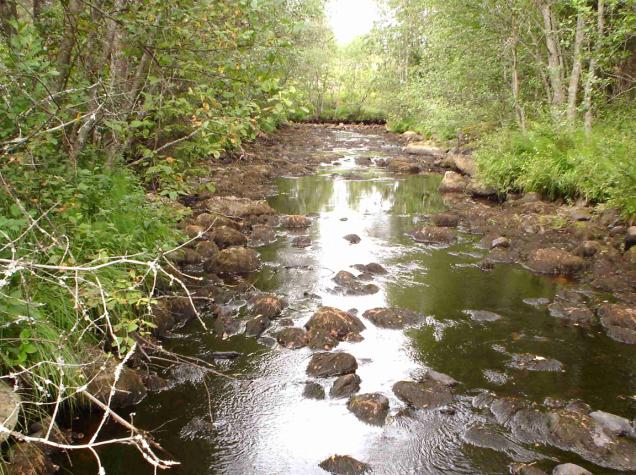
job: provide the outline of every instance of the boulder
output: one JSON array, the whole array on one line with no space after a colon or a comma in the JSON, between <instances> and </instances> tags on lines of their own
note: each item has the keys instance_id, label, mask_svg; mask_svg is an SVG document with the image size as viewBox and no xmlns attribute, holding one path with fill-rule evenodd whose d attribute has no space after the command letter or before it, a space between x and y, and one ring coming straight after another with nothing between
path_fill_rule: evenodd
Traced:
<instances>
[{"instance_id":1,"label":"boulder","mask_svg":"<svg viewBox=\"0 0 636 475\"><path fill-rule=\"evenodd\" d=\"M250 301L250 313L267 317L267 318L272 319L280 315L287 306L286 300L275 295L271 294L263 294L253 297Z\"/></svg>"},{"instance_id":2,"label":"boulder","mask_svg":"<svg viewBox=\"0 0 636 475\"><path fill-rule=\"evenodd\" d=\"M202 213L197 216L195 220L195 224L201 226L205 231L214 227L226 226L238 230L242 229L242 225L237 221L227 217L216 214L206 213Z\"/></svg>"},{"instance_id":3,"label":"boulder","mask_svg":"<svg viewBox=\"0 0 636 475\"><path fill-rule=\"evenodd\" d=\"M355 374L346 374L336 379L332 386L330 390L330 398L345 398L351 396L356 393L360 390L360 386L361 380L359 376Z\"/></svg>"},{"instance_id":4,"label":"boulder","mask_svg":"<svg viewBox=\"0 0 636 475\"><path fill-rule=\"evenodd\" d=\"M356 234L348 234L342 237L349 242L351 244L357 244L361 242L361 238Z\"/></svg>"},{"instance_id":5,"label":"boulder","mask_svg":"<svg viewBox=\"0 0 636 475\"><path fill-rule=\"evenodd\" d=\"M425 226L408 234L417 242L429 244L450 244L454 242L456 238L456 235L454 230L450 228L442 227Z\"/></svg>"},{"instance_id":6,"label":"boulder","mask_svg":"<svg viewBox=\"0 0 636 475\"><path fill-rule=\"evenodd\" d=\"M292 246L298 248L305 248L311 246L312 242L310 237L308 236L296 236L292 241Z\"/></svg>"},{"instance_id":7,"label":"boulder","mask_svg":"<svg viewBox=\"0 0 636 475\"><path fill-rule=\"evenodd\" d=\"M314 342L311 346L314 348L323 348L325 340L336 345L338 341L344 341L350 334L358 334L366 328L359 318L351 314L332 307L323 307L317 310L304 327L308 330L310 340Z\"/></svg>"},{"instance_id":8,"label":"boulder","mask_svg":"<svg viewBox=\"0 0 636 475\"><path fill-rule=\"evenodd\" d=\"M361 475L370 471L370 467L366 464L346 455L334 455L320 462L319 467L325 471L337 475Z\"/></svg>"},{"instance_id":9,"label":"boulder","mask_svg":"<svg viewBox=\"0 0 636 475\"><path fill-rule=\"evenodd\" d=\"M389 401L387 397L378 393L369 393L352 396L347 403L347 408L359 419L369 424L379 426L384 425L389 409Z\"/></svg>"},{"instance_id":10,"label":"boulder","mask_svg":"<svg viewBox=\"0 0 636 475\"><path fill-rule=\"evenodd\" d=\"M257 271L260 267L261 264L259 256L255 250L242 247L231 247L221 251L217 259L216 267L220 273L235 274L239 274L253 272Z\"/></svg>"},{"instance_id":11,"label":"boulder","mask_svg":"<svg viewBox=\"0 0 636 475\"><path fill-rule=\"evenodd\" d=\"M255 247L259 247L268 245L276 241L276 235L273 228L271 226L258 224L252 227L252 231L249 240L250 246Z\"/></svg>"},{"instance_id":12,"label":"boulder","mask_svg":"<svg viewBox=\"0 0 636 475\"><path fill-rule=\"evenodd\" d=\"M352 355L343 352L335 353L322 352L320 353L315 353L310 360L306 371L310 376L326 378L328 377L339 376L346 374L353 373L357 370L358 365L355 359Z\"/></svg>"},{"instance_id":13,"label":"boulder","mask_svg":"<svg viewBox=\"0 0 636 475\"><path fill-rule=\"evenodd\" d=\"M241 326L241 321L231 315L218 315L215 319L212 325L212 329L216 335L220 336L222 339L226 339L230 337L239 333Z\"/></svg>"},{"instance_id":14,"label":"boulder","mask_svg":"<svg viewBox=\"0 0 636 475\"><path fill-rule=\"evenodd\" d=\"M240 198L232 196L216 196L208 199L205 203L206 207L211 213L215 213L228 218L242 218L250 216L272 215L276 214L275 210L264 200L257 201L246 198Z\"/></svg>"},{"instance_id":15,"label":"boulder","mask_svg":"<svg viewBox=\"0 0 636 475\"><path fill-rule=\"evenodd\" d=\"M531 463L528 464L524 463L514 463L509 466L509 470L512 475L549 475L545 472Z\"/></svg>"},{"instance_id":16,"label":"boulder","mask_svg":"<svg viewBox=\"0 0 636 475\"><path fill-rule=\"evenodd\" d=\"M341 340L335 336L332 332L324 329L316 329L308 331L308 344L309 348L317 350L322 350L329 351L338 346ZM346 338L341 339L344 341Z\"/></svg>"},{"instance_id":17,"label":"boulder","mask_svg":"<svg viewBox=\"0 0 636 475\"><path fill-rule=\"evenodd\" d=\"M366 265L360 264L356 264L351 267L365 274L379 274L383 275L389 273L384 267L377 263L371 263Z\"/></svg>"},{"instance_id":18,"label":"boulder","mask_svg":"<svg viewBox=\"0 0 636 475\"><path fill-rule=\"evenodd\" d=\"M490 249L503 248L509 248L510 246L510 241L508 238L504 237L498 237L492 241L490 245Z\"/></svg>"},{"instance_id":19,"label":"boulder","mask_svg":"<svg viewBox=\"0 0 636 475\"><path fill-rule=\"evenodd\" d=\"M304 387L303 394L304 397L310 399L322 400L325 399L325 391L323 387L319 384L315 382L307 382Z\"/></svg>"},{"instance_id":20,"label":"boulder","mask_svg":"<svg viewBox=\"0 0 636 475\"><path fill-rule=\"evenodd\" d=\"M636 344L636 308L623 304L613 304L605 303L598 310L598 315L603 326L606 330L608 336L617 341L630 344Z\"/></svg>"},{"instance_id":21,"label":"boulder","mask_svg":"<svg viewBox=\"0 0 636 475\"><path fill-rule=\"evenodd\" d=\"M431 220L434 225L438 227L447 227L452 228L457 227L459 222L459 218L457 215L450 213L439 213L431 216Z\"/></svg>"},{"instance_id":22,"label":"boulder","mask_svg":"<svg viewBox=\"0 0 636 475\"><path fill-rule=\"evenodd\" d=\"M420 172L420 167L418 164L408 160L396 158L393 158L388 161L387 167L389 171L393 173L404 174L416 174Z\"/></svg>"},{"instance_id":23,"label":"boulder","mask_svg":"<svg viewBox=\"0 0 636 475\"><path fill-rule=\"evenodd\" d=\"M401 329L407 326L415 324L422 320L423 316L410 310L397 308L375 308L367 310L362 315L369 320L376 326L383 328L396 329Z\"/></svg>"},{"instance_id":24,"label":"boulder","mask_svg":"<svg viewBox=\"0 0 636 475\"><path fill-rule=\"evenodd\" d=\"M203 236L205 232L205 229L201 226L192 224L188 224L184 229L184 233L191 239L198 238Z\"/></svg>"},{"instance_id":25,"label":"boulder","mask_svg":"<svg viewBox=\"0 0 636 475\"><path fill-rule=\"evenodd\" d=\"M573 254L577 256L585 258L589 258L594 256L600 252L601 246L599 242L591 240L585 240L574 249Z\"/></svg>"},{"instance_id":26,"label":"boulder","mask_svg":"<svg viewBox=\"0 0 636 475\"><path fill-rule=\"evenodd\" d=\"M443 193L451 193L455 192L460 193L465 191L468 183L467 179L463 176L455 172L447 171L445 173L441 183L439 186L438 190Z\"/></svg>"},{"instance_id":27,"label":"boulder","mask_svg":"<svg viewBox=\"0 0 636 475\"><path fill-rule=\"evenodd\" d=\"M214 265L219 254L219 249L215 243L210 241L201 241L196 244L195 249L202 262L206 265Z\"/></svg>"},{"instance_id":28,"label":"boulder","mask_svg":"<svg viewBox=\"0 0 636 475\"><path fill-rule=\"evenodd\" d=\"M209 231L208 234L213 242L221 249L233 246L244 246L247 242L247 238L240 232L233 228L225 226L220 226Z\"/></svg>"},{"instance_id":29,"label":"boulder","mask_svg":"<svg viewBox=\"0 0 636 475\"><path fill-rule=\"evenodd\" d=\"M281 330L276 334L277 342L282 346L289 349L298 349L307 346L308 341L308 337L307 333L304 329L300 328L293 327L289 327Z\"/></svg>"},{"instance_id":30,"label":"boulder","mask_svg":"<svg viewBox=\"0 0 636 475\"><path fill-rule=\"evenodd\" d=\"M260 315L256 317L247 321L245 329L245 334L250 337L259 337L266 330L271 326L271 321L266 315Z\"/></svg>"},{"instance_id":31,"label":"boulder","mask_svg":"<svg viewBox=\"0 0 636 475\"><path fill-rule=\"evenodd\" d=\"M488 311L482 310L464 310L463 313L467 314L473 321L482 322L493 322L501 319L503 317L496 313Z\"/></svg>"},{"instance_id":32,"label":"boulder","mask_svg":"<svg viewBox=\"0 0 636 475\"><path fill-rule=\"evenodd\" d=\"M475 198L492 198L496 197L500 194L497 189L491 186L487 185L480 180L472 179L468 184L466 188L466 192L470 195Z\"/></svg>"},{"instance_id":33,"label":"boulder","mask_svg":"<svg viewBox=\"0 0 636 475\"><path fill-rule=\"evenodd\" d=\"M366 284L362 282L355 276L351 273L347 271L339 271L333 279L339 286L335 289L343 292L348 295L368 295L376 293L379 291L379 287L374 284Z\"/></svg>"},{"instance_id":34,"label":"boulder","mask_svg":"<svg viewBox=\"0 0 636 475\"><path fill-rule=\"evenodd\" d=\"M421 382L409 381L399 381L393 385L393 392L400 400L410 406L420 409L432 409L450 404L453 399L453 395L448 386L439 382L431 380L426 380Z\"/></svg>"},{"instance_id":35,"label":"boulder","mask_svg":"<svg viewBox=\"0 0 636 475\"><path fill-rule=\"evenodd\" d=\"M308 228L312 223L311 219L305 216L301 215L290 215L284 216L281 220L281 224L284 228L291 229L301 229Z\"/></svg>"},{"instance_id":36,"label":"boulder","mask_svg":"<svg viewBox=\"0 0 636 475\"><path fill-rule=\"evenodd\" d=\"M520 354L513 354L511 361L506 364L509 368L531 371L536 371L559 372L563 370L563 364L557 360L527 353Z\"/></svg>"},{"instance_id":37,"label":"boulder","mask_svg":"<svg viewBox=\"0 0 636 475\"><path fill-rule=\"evenodd\" d=\"M432 146L422 143L409 143L404 150L407 154L428 157L433 159L437 159L442 158L446 155L445 151L437 147Z\"/></svg>"},{"instance_id":38,"label":"boulder","mask_svg":"<svg viewBox=\"0 0 636 475\"><path fill-rule=\"evenodd\" d=\"M529 256L528 265L533 271L545 274L572 276L584 269L585 263L583 259L564 250L555 248L545 248L533 251Z\"/></svg>"},{"instance_id":39,"label":"boulder","mask_svg":"<svg viewBox=\"0 0 636 475\"><path fill-rule=\"evenodd\" d=\"M593 475L591 472L577 465L570 463L562 464L556 466L552 471L552 475Z\"/></svg>"},{"instance_id":40,"label":"boulder","mask_svg":"<svg viewBox=\"0 0 636 475\"><path fill-rule=\"evenodd\" d=\"M441 384L445 386L451 387L457 385L458 381L446 374L427 368L424 374L423 379L433 381Z\"/></svg>"},{"instance_id":41,"label":"boulder","mask_svg":"<svg viewBox=\"0 0 636 475\"><path fill-rule=\"evenodd\" d=\"M461 154L453 154L452 157L455 168L459 170L462 174L467 175L471 177L475 176L477 172L477 165L475 160L473 156Z\"/></svg>"},{"instance_id":42,"label":"boulder","mask_svg":"<svg viewBox=\"0 0 636 475\"><path fill-rule=\"evenodd\" d=\"M120 361L112 355L104 353L99 349L95 348L89 352L90 362L85 365L83 369L88 385L87 390L90 394L104 403L108 403L110 392L115 380L115 373ZM113 409L128 407L137 404L146 396L147 392L142 379L138 372L126 366L123 366L119 378L115 387L116 390L111 401L110 407Z\"/></svg>"},{"instance_id":43,"label":"boulder","mask_svg":"<svg viewBox=\"0 0 636 475\"><path fill-rule=\"evenodd\" d=\"M556 294L553 302L547 307L551 316L558 318L568 323L578 325L589 325L595 322L595 317L593 313L586 304L584 296L580 293L566 288L561 288Z\"/></svg>"},{"instance_id":44,"label":"boulder","mask_svg":"<svg viewBox=\"0 0 636 475\"><path fill-rule=\"evenodd\" d=\"M634 423L623 417L603 411L598 410L589 413L589 416L602 426L604 430L614 435L636 438L636 427Z\"/></svg>"},{"instance_id":45,"label":"boulder","mask_svg":"<svg viewBox=\"0 0 636 475\"><path fill-rule=\"evenodd\" d=\"M14 429L17 423L20 411L21 399L19 395L14 391L12 387L7 384L3 381L0 381L0 421L7 429L12 430ZM1 443L7 440L9 436L5 432L0 432L0 443Z\"/></svg>"}]
</instances>

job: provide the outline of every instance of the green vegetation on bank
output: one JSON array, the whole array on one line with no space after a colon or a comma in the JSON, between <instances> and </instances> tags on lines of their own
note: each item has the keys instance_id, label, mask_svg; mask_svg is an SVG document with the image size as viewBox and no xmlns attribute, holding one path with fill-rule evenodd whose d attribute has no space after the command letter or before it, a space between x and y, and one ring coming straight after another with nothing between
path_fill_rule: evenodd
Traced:
<instances>
[{"instance_id":1,"label":"green vegetation on bank","mask_svg":"<svg viewBox=\"0 0 636 475\"><path fill-rule=\"evenodd\" d=\"M152 330L148 313L157 279L168 279L155 266L156 259L183 240L174 225L181 215L175 200L194 191L191 184L214 190L205 162L226 153L240 153L244 143L276 128L297 106L297 92L289 80L300 57L292 48L304 40L304 24L323 11L321 1L271 0L188 0L178 1L70 0L52 1L10 0L0 2L0 287L0 365L7 382L19 386L27 408L72 396L78 385L84 384L78 364L84 351L95 344L122 357L134 343L133 334Z\"/></svg>"},{"instance_id":2,"label":"green vegetation on bank","mask_svg":"<svg viewBox=\"0 0 636 475\"><path fill-rule=\"evenodd\" d=\"M343 47L338 47L319 18L314 23L316 46L300 80L313 116L347 119L358 110L362 119L368 111L387 118L389 129L396 132L415 130L429 140L478 147L482 177L501 190L539 191L547 195L606 202L619 207L626 216L635 213L636 189L634 185L636 136L633 132L636 91L636 2L620 0L525 0L468 2L456 0L377 0L383 15L371 32Z\"/></svg>"}]
</instances>

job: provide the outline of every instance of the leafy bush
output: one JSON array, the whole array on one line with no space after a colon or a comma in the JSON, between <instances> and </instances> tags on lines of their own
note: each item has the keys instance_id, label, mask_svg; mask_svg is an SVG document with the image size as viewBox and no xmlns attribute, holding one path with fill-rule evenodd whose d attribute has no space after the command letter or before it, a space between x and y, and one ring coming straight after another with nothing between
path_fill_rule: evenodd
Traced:
<instances>
[{"instance_id":1,"label":"leafy bush","mask_svg":"<svg viewBox=\"0 0 636 475\"><path fill-rule=\"evenodd\" d=\"M571 199L582 197L593 202L606 202L617 207L627 216L636 215L636 162L633 151L636 146L636 140L630 130L636 123L633 119L630 123L599 123L589 137L581 130L556 129L552 126L536 124L525 135L518 130L502 129L484 138L477 153L477 157L480 173L486 181L501 190L530 191L539 192L551 198L561 197Z\"/></svg>"}]
</instances>

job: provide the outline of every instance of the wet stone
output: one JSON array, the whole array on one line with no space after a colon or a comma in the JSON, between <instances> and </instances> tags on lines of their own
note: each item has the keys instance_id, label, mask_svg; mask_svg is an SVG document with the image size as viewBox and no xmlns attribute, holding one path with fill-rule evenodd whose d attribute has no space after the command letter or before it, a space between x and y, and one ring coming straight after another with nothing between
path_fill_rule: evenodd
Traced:
<instances>
[{"instance_id":1,"label":"wet stone","mask_svg":"<svg viewBox=\"0 0 636 475\"><path fill-rule=\"evenodd\" d=\"M361 475L369 472L370 468L368 465L349 456L343 455L333 455L320 463L319 467L325 471L337 475Z\"/></svg>"},{"instance_id":2,"label":"wet stone","mask_svg":"<svg viewBox=\"0 0 636 475\"><path fill-rule=\"evenodd\" d=\"M547 306L550 302L550 300L546 298L525 298L527 299L523 299L523 303L534 307L538 307Z\"/></svg>"},{"instance_id":3,"label":"wet stone","mask_svg":"<svg viewBox=\"0 0 636 475\"><path fill-rule=\"evenodd\" d=\"M589 416L602 426L604 430L616 435L636 438L636 424L623 417L603 411L599 411L590 412Z\"/></svg>"},{"instance_id":4,"label":"wet stone","mask_svg":"<svg viewBox=\"0 0 636 475\"><path fill-rule=\"evenodd\" d=\"M402 159L393 158L388 161L387 167L391 172L401 174L416 174L420 172L420 168L418 164L408 160Z\"/></svg>"},{"instance_id":5,"label":"wet stone","mask_svg":"<svg viewBox=\"0 0 636 475\"><path fill-rule=\"evenodd\" d=\"M220 249L227 248L233 246L244 246L247 242L247 238L240 232L230 227L224 226L214 228L208 233L210 237Z\"/></svg>"},{"instance_id":6,"label":"wet stone","mask_svg":"<svg viewBox=\"0 0 636 475\"><path fill-rule=\"evenodd\" d=\"M601 323L605 329L609 337L619 342L631 344L636 344L636 308L621 304L604 304L598 309L598 313Z\"/></svg>"},{"instance_id":7,"label":"wet stone","mask_svg":"<svg viewBox=\"0 0 636 475\"><path fill-rule=\"evenodd\" d=\"M468 184L468 180L460 174L452 171L446 171L439 187L439 191L443 193L451 193L464 192Z\"/></svg>"},{"instance_id":8,"label":"wet stone","mask_svg":"<svg viewBox=\"0 0 636 475\"><path fill-rule=\"evenodd\" d=\"M250 320L246 322L245 334L250 337L257 337L261 335L271 324L270 320L267 316L261 315Z\"/></svg>"},{"instance_id":9,"label":"wet stone","mask_svg":"<svg viewBox=\"0 0 636 475\"><path fill-rule=\"evenodd\" d=\"M594 256L599 253L601 249L601 245L597 241L589 240L584 241L575 248L573 252L574 255L585 258L589 258Z\"/></svg>"},{"instance_id":10,"label":"wet stone","mask_svg":"<svg viewBox=\"0 0 636 475\"><path fill-rule=\"evenodd\" d=\"M231 316L218 316L212 325L212 328L215 334L225 339L231 336L235 335L239 332L241 324L239 320Z\"/></svg>"},{"instance_id":11,"label":"wet stone","mask_svg":"<svg viewBox=\"0 0 636 475\"><path fill-rule=\"evenodd\" d=\"M552 472L552 475L593 475L591 472L577 465L570 463L562 464L555 467Z\"/></svg>"},{"instance_id":12,"label":"wet stone","mask_svg":"<svg viewBox=\"0 0 636 475\"><path fill-rule=\"evenodd\" d=\"M305 216L299 215L290 215L282 218L281 220L281 224L284 228L293 229L303 229L309 227L312 223L311 219Z\"/></svg>"},{"instance_id":13,"label":"wet stone","mask_svg":"<svg viewBox=\"0 0 636 475\"><path fill-rule=\"evenodd\" d=\"M338 284L337 291L341 291L348 295L370 295L379 292L379 287L374 284L360 282L353 274L347 271L339 271L333 279Z\"/></svg>"},{"instance_id":14,"label":"wet stone","mask_svg":"<svg viewBox=\"0 0 636 475\"><path fill-rule=\"evenodd\" d=\"M381 265L377 263L370 263L365 265L361 264L356 264L351 267L363 273L370 274L380 275L384 275L389 272Z\"/></svg>"},{"instance_id":15,"label":"wet stone","mask_svg":"<svg viewBox=\"0 0 636 475\"><path fill-rule=\"evenodd\" d=\"M546 274L571 276L581 271L585 267L585 263L582 258L560 249L554 248L549 248L545 249L539 249L532 252L527 265L536 272Z\"/></svg>"},{"instance_id":16,"label":"wet stone","mask_svg":"<svg viewBox=\"0 0 636 475\"><path fill-rule=\"evenodd\" d=\"M509 248L510 246L510 241L508 238L504 237L500 237L495 239L491 242L490 247L491 249L502 248Z\"/></svg>"},{"instance_id":17,"label":"wet stone","mask_svg":"<svg viewBox=\"0 0 636 475\"><path fill-rule=\"evenodd\" d=\"M356 234L348 234L343 237L343 238L352 244L357 244L361 242L361 238Z\"/></svg>"},{"instance_id":18,"label":"wet stone","mask_svg":"<svg viewBox=\"0 0 636 475\"><path fill-rule=\"evenodd\" d=\"M421 228L413 231L409 235L417 242L429 244L450 244L454 242L456 237L455 231L449 228L425 226Z\"/></svg>"},{"instance_id":19,"label":"wet stone","mask_svg":"<svg viewBox=\"0 0 636 475\"><path fill-rule=\"evenodd\" d=\"M292 241L292 246L298 248L305 248L311 246L312 242L310 237L308 236L296 236Z\"/></svg>"},{"instance_id":20,"label":"wet stone","mask_svg":"<svg viewBox=\"0 0 636 475\"><path fill-rule=\"evenodd\" d=\"M479 322L493 322L501 319L503 317L496 313L488 311L482 310L466 310L462 311L469 316L471 320Z\"/></svg>"},{"instance_id":21,"label":"wet stone","mask_svg":"<svg viewBox=\"0 0 636 475\"><path fill-rule=\"evenodd\" d=\"M354 373L357 369L358 365L354 357L347 353L330 353L324 352L322 353L315 353L310 360L306 371L310 376L328 378L326 377L340 376L345 374Z\"/></svg>"},{"instance_id":22,"label":"wet stone","mask_svg":"<svg viewBox=\"0 0 636 475\"><path fill-rule=\"evenodd\" d=\"M568 302L567 300L558 299L548 306L549 313L553 317L558 318L573 324L577 324L588 325L594 322L595 318L593 313L585 304Z\"/></svg>"},{"instance_id":23,"label":"wet stone","mask_svg":"<svg viewBox=\"0 0 636 475\"><path fill-rule=\"evenodd\" d=\"M512 354L512 360L506 365L509 367L514 369L534 371L559 372L563 370L563 364L557 360L527 353L521 354Z\"/></svg>"},{"instance_id":24,"label":"wet stone","mask_svg":"<svg viewBox=\"0 0 636 475\"><path fill-rule=\"evenodd\" d=\"M307 332L308 344L309 348L318 350L322 350L329 351L338 346L341 340L337 338L335 334L325 329L321 329L312 329ZM341 339L344 341L344 338Z\"/></svg>"},{"instance_id":25,"label":"wet stone","mask_svg":"<svg viewBox=\"0 0 636 475\"><path fill-rule=\"evenodd\" d=\"M265 225L256 225L252 227L252 231L250 237L249 242L252 247L259 247L263 246L268 245L276 241L276 235L272 227Z\"/></svg>"},{"instance_id":26,"label":"wet stone","mask_svg":"<svg viewBox=\"0 0 636 475\"><path fill-rule=\"evenodd\" d=\"M323 387L319 384L315 382L307 382L304 387L303 394L304 397L310 399L321 400L325 399L325 391Z\"/></svg>"},{"instance_id":27,"label":"wet stone","mask_svg":"<svg viewBox=\"0 0 636 475\"><path fill-rule=\"evenodd\" d=\"M210 198L206 202L206 207L214 214L218 214L227 217L244 217L252 215L256 216L265 215L273 215L275 212L266 201L256 201L245 198L239 198L231 196L218 196Z\"/></svg>"},{"instance_id":28,"label":"wet stone","mask_svg":"<svg viewBox=\"0 0 636 475\"><path fill-rule=\"evenodd\" d=\"M547 473L534 465L530 463L526 464L527 463L512 463L509 468L511 475L548 475Z\"/></svg>"},{"instance_id":29,"label":"wet stone","mask_svg":"<svg viewBox=\"0 0 636 475\"><path fill-rule=\"evenodd\" d=\"M220 273L237 274L253 272L258 270L261 264L260 259L256 251L241 247L232 247L221 251L217 259L216 266Z\"/></svg>"},{"instance_id":30,"label":"wet stone","mask_svg":"<svg viewBox=\"0 0 636 475\"><path fill-rule=\"evenodd\" d=\"M415 312L409 310L397 308L374 308L364 312L363 316L372 322L376 326L383 328L396 329L400 329L417 323L422 320L423 316Z\"/></svg>"},{"instance_id":31,"label":"wet stone","mask_svg":"<svg viewBox=\"0 0 636 475\"><path fill-rule=\"evenodd\" d=\"M435 381L424 381L420 382L410 381L399 381L393 385L393 393L403 402L418 409L432 409L450 404L453 399L453 395L450 389L445 385Z\"/></svg>"},{"instance_id":32,"label":"wet stone","mask_svg":"<svg viewBox=\"0 0 636 475\"><path fill-rule=\"evenodd\" d=\"M278 343L282 346L289 349L298 349L307 346L308 340L307 332L303 328L288 327L290 328L285 328L277 333L276 336Z\"/></svg>"},{"instance_id":33,"label":"wet stone","mask_svg":"<svg viewBox=\"0 0 636 475\"><path fill-rule=\"evenodd\" d=\"M324 331L338 340L343 341L346 336L351 333L358 333L364 330L365 326L359 318L351 314L332 307L320 307L305 325L305 328L310 332L315 332L319 330Z\"/></svg>"},{"instance_id":34,"label":"wet stone","mask_svg":"<svg viewBox=\"0 0 636 475\"><path fill-rule=\"evenodd\" d=\"M284 299L271 294L254 296L250 301L251 306L250 310L252 314L264 316L271 319L280 315L283 310L287 307L287 303Z\"/></svg>"},{"instance_id":35,"label":"wet stone","mask_svg":"<svg viewBox=\"0 0 636 475\"><path fill-rule=\"evenodd\" d=\"M458 226L459 221L459 217L457 215L449 213L439 213L431 216L431 220L434 225L440 227L449 227L453 228Z\"/></svg>"},{"instance_id":36,"label":"wet stone","mask_svg":"<svg viewBox=\"0 0 636 475\"><path fill-rule=\"evenodd\" d=\"M273 348L275 347L277 343L276 339L270 336L262 336L258 338L257 342L262 345L268 348Z\"/></svg>"},{"instance_id":37,"label":"wet stone","mask_svg":"<svg viewBox=\"0 0 636 475\"><path fill-rule=\"evenodd\" d=\"M360 386L361 380L359 376L355 374L349 374L338 377L334 382L330 390L330 398L345 398L351 396L356 393L360 390Z\"/></svg>"},{"instance_id":38,"label":"wet stone","mask_svg":"<svg viewBox=\"0 0 636 475\"><path fill-rule=\"evenodd\" d=\"M457 380L446 374L436 371L432 369L428 368L425 372L423 378L434 382L439 383L445 386L451 387L459 384Z\"/></svg>"},{"instance_id":39,"label":"wet stone","mask_svg":"<svg viewBox=\"0 0 636 475\"><path fill-rule=\"evenodd\" d=\"M389 409L389 401L387 397L378 393L369 393L352 396L347 403L347 408L359 419L369 424L379 426L384 425Z\"/></svg>"}]
</instances>

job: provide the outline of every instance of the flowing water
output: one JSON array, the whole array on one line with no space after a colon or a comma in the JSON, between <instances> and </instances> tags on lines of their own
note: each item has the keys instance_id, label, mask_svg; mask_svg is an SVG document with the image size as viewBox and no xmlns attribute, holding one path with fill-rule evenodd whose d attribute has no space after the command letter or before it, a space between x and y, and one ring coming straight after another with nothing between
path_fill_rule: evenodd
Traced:
<instances>
[{"instance_id":1,"label":"flowing water","mask_svg":"<svg viewBox=\"0 0 636 475\"><path fill-rule=\"evenodd\" d=\"M306 365L313 351L272 348L240 335L223 340L205 332L194 321L165 344L172 350L204 358L212 351L233 350L243 353L236 361L224 363L224 370L245 380L231 381L183 367L171 370L172 388L147 397L135 410L134 420L139 426L155 430L157 440L182 463L174 474L323 474L317 463L334 454L347 454L370 464L378 474L424 473L507 473L511 461L546 461L546 468L565 461L580 463L596 473L616 473L588 464L571 454L544 447L525 446L500 429L487 414L472 407L470 399L484 389L540 402L547 396L561 399L580 398L595 408L629 416L635 407L626 396L636 394L635 348L613 342L599 331L563 326L544 310L522 302L528 298L552 298L558 282L531 274L518 266L502 265L487 273L476 265L486 252L477 247L478 238L461 232L458 244L444 248L418 244L404 234L414 228L421 216L446 209L437 190L439 175L391 176L376 167L356 168L353 158L370 151L346 145L362 138L353 132L340 132L342 151L348 156L337 165L324 165L315 176L278 179L278 194L268 201L283 214L313 214L316 218L308 231L313 245L303 250L290 246L294 233L283 232L276 243L261 249L265 267L252 280L258 289L285 296L290 304L282 316L292 318L299 327L322 305L361 312L373 307L394 306L419 311L428 316L422 325L405 330L379 329L365 319L364 342L340 344L335 351L346 351L357 357L362 393L380 392L388 397L392 408L385 427L367 426L346 409L346 399L309 400L303 397ZM394 382L419 376L426 367L445 373L460 381L452 411L410 411L391 393ZM352 265L378 262L390 272L374 279L381 292L366 296L344 296L333 292L335 273ZM133 449L111 448L102 452L108 473L152 473ZM562 361L563 372L529 372L508 367L512 353L530 353ZM75 455L69 473L93 473L89 454ZM465 310L489 310L503 317L493 322L471 321ZM488 436L466 436L468 428L485 428ZM342 237L352 232L361 236L361 243L352 245ZM321 380L328 392L332 380Z\"/></svg>"}]
</instances>

